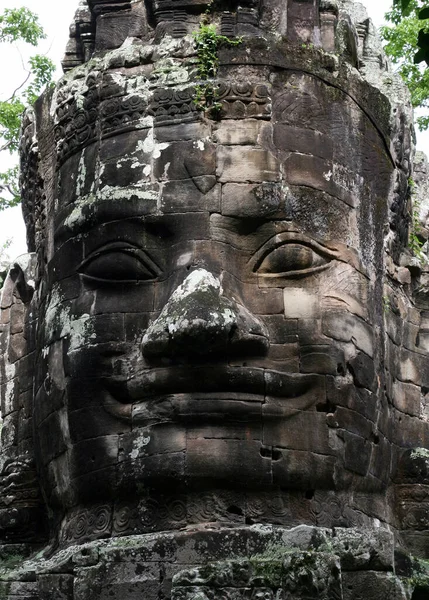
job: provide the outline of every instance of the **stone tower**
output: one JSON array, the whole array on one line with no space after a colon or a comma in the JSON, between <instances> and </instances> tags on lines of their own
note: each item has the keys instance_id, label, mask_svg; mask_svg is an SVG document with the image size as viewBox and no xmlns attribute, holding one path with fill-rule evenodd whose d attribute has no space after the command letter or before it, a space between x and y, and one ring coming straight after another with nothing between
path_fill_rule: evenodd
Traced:
<instances>
[{"instance_id":1,"label":"stone tower","mask_svg":"<svg viewBox=\"0 0 429 600\"><path fill-rule=\"evenodd\" d=\"M14 264L2 294L1 348L0 551L0 598L49 600L138 599L212 600L215 596L293 600L420 599L428 590L423 558L429 558L428 289L423 263L408 248L413 147L412 117L407 92L390 72L374 30L361 4L331 0L89 0L79 4L64 60L64 77L25 114L21 150L23 208L31 253Z\"/></svg>"}]
</instances>

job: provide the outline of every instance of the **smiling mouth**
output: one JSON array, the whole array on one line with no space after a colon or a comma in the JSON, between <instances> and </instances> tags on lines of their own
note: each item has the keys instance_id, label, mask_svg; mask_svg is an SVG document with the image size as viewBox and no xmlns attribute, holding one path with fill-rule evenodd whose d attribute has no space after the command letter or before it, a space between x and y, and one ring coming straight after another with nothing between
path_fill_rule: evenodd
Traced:
<instances>
[{"instance_id":1,"label":"smiling mouth","mask_svg":"<svg viewBox=\"0 0 429 600\"><path fill-rule=\"evenodd\" d=\"M157 423L173 422L256 421L260 419L286 417L298 411L307 410L320 400L320 391L324 390L324 376L309 374L293 374L259 368L245 367L219 367L215 365L189 368L173 367L151 369L138 373L128 380L109 380L104 383L103 408L114 417L140 427Z\"/></svg>"}]
</instances>

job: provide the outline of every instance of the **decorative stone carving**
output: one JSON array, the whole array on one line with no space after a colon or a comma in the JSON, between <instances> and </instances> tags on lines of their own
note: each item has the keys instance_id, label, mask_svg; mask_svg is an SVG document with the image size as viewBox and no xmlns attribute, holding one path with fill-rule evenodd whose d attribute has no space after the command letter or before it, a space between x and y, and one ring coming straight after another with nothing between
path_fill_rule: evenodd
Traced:
<instances>
[{"instance_id":1,"label":"decorative stone carving","mask_svg":"<svg viewBox=\"0 0 429 600\"><path fill-rule=\"evenodd\" d=\"M0 326L2 443L0 453L0 597L81 600L101 598L250 598L351 600L359 597L413 600L428 588L425 567L408 556L428 557L428 274L424 254L419 261L407 246L411 224L412 124L408 95L389 71L364 10L349 1L277 0L209 3L205 0L81 1L64 61L66 75L25 117L21 144L23 200L31 257L13 267L3 291ZM201 79L194 33L204 24L212 24L220 45L212 79ZM419 190L425 190L424 160L416 170ZM425 242L426 206L420 213L423 229L416 236Z\"/></svg>"}]
</instances>

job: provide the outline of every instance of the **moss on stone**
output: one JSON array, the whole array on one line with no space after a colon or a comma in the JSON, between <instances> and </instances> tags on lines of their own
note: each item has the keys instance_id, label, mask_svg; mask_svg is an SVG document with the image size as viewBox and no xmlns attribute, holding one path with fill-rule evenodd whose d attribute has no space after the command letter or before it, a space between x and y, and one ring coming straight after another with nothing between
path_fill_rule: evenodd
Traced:
<instances>
[{"instance_id":1,"label":"moss on stone","mask_svg":"<svg viewBox=\"0 0 429 600\"><path fill-rule=\"evenodd\" d=\"M410 455L411 459L429 459L429 450L425 448L416 448L414 449L413 449Z\"/></svg>"},{"instance_id":2,"label":"moss on stone","mask_svg":"<svg viewBox=\"0 0 429 600\"><path fill-rule=\"evenodd\" d=\"M5 600L9 597L10 586L11 586L10 582L4 582L0 581L0 599Z\"/></svg>"},{"instance_id":3,"label":"moss on stone","mask_svg":"<svg viewBox=\"0 0 429 600\"><path fill-rule=\"evenodd\" d=\"M414 558L412 565L412 575L408 578L408 582L414 590L423 591L427 592L429 598L429 560Z\"/></svg>"}]
</instances>

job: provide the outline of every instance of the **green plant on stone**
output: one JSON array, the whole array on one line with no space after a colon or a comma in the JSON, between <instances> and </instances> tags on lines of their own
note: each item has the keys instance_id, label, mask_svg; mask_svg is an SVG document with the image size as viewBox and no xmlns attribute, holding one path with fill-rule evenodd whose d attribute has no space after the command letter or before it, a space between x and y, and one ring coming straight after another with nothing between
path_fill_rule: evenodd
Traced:
<instances>
[{"instance_id":1,"label":"green plant on stone","mask_svg":"<svg viewBox=\"0 0 429 600\"><path fill-rule=\"evenodd\" d=\"M243 39L239 38L233 40L225 36L217 34L215 25L207 23L207 19L211 8L209 4L206 14L201 23L198 31L193 33L197 54L197 69L198 75L201 80L209 80L215 78L218 72L219 62L218 52L221 45L226 44L230 46L236 46L240 44ZM195 86L195 93L194 102L199 110L210 110L210 115L214 118L219 118L222 106L217 100L217 91L214 83L202 83Z\"/></svg>"},{"instance_id":2,"label":"green plant on stone","mask_svg":"<svg viewBox=\"0 0 429 600\"><path fill-rule=\"evenodd\" d=\"M391 303L390 299L388 295L384 295L383 298L383 312L386 314L388 314L391 308Z\"/></svg>"},{"instance_id":3,"label":"green plant on stone","mask_svg":"<svg viewBox=\"0 0 429 600\"><path fill-rule=\"evenodd\" d=\"M12 553L14 554L10 554L3 558L0 558L0 569L13 569L17 567L23 562L24 558L24 557L18 554Z\"/></svg>"},{"instance_id":4,"label":"green plant on stone","mask_svg":"<svg viewBox=\"0 0 429 600\"><path fill-rule=\"evenodd\" d=\"M409 194L412 203L411 214L411 219L409 233L408 247L411 252L418 260L423 261L425 257L422 251L423 244L419 237L419 233L421 232L420 217L421 202L416 198L414 190L415 190L415 182L410 178L408 182Z\"/></svg>"},{"instance_id":5,"label":"green plant on stone","mask_svg":"<svg viewBox=\"0 0 429 600\"><path fill-rule=\"evenodd\" d=\"M410 557L412 561L412 575L408 578L408 582L414 590L418 590L422 592L429 592L429 560L420 558Z\"/></svg>"}]
</instances>

